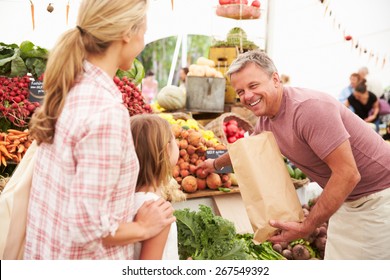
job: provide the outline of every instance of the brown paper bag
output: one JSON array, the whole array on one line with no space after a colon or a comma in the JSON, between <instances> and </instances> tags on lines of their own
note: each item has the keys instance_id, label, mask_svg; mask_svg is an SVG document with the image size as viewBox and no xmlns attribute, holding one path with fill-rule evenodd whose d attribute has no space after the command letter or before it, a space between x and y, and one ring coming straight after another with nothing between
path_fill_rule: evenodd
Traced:
<instances>
[{"instance_id":1,"label":"brown paper bag","mask_svg":"<svg viewBox=\"0 0 390 280\"><path fill-rule=\"evenodd\" d=\"M0 197L0 259L23 259L26 229L27 211L33 171L36 154L37 143L33 141L26 153L12 175L11 178L6 185Z\"/></svg>"},{"instance_id":2,"label":"brown paper bag","mask_svg":"<svg viewBox=\"0 0 390 280\"><path fill-rule=\"evenodd\" d=\"M299 221L303 219L303 214L302 207L284 162L280 151L273 134L270 132L264 132L258 135L240 139L229 147L229 153L239 186L241 195L254 232L254 240L261 243L268 239L271 236L275 234L275 228L269 225L269 220L294 221Z\"/></svg>"}]
</instances>

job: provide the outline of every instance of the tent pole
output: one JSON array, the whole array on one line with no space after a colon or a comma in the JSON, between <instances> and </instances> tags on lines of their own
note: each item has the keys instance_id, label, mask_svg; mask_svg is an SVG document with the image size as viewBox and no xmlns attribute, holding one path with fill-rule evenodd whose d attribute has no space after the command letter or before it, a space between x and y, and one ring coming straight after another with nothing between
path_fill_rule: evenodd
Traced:
<instances>
[{"instance_id":1,"label":"tent pole","mask_svg":"<svg viewBox=\"0 0 390 280\"><path fill-rule=\"evenodd\" d=\"M181 67L187 67L188 64L187 59L187 51L188 47L187 44L188 34L184 34L183 36L181 50Z\"/></svg>"},{"instance_id":2,"label":"tent pole","mask_svg":"<svg viewBox=\"0 0 390 280\"><path fill-rule=\"evenodd\" d=\"M177 38L176 44L174 52L171 66L168 78L167 85L172 85L173 78L175 70L177 63L178 56L183 35L181 34L179 34Z\"/></svg>"},{"instance_id":3,"label":"tent pole","mask_svg":"<svg viewBox=\"0 0 390 280\"><path fill-rule=\"evenodd\" d=\"M276 5L276 1L278 0L268 0L267 7L267 15L265 37L265 50L264 50L268 55L272 57L274 52L274 40L275 40L273 35L272 30L274 30L275 25Z\"/></svg>"}]
</instances>

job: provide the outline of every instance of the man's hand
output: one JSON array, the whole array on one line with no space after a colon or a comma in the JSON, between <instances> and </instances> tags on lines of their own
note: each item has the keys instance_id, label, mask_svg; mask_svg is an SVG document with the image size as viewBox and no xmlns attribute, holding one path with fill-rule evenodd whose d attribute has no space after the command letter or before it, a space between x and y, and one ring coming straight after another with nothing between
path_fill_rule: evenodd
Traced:
<instances>
[{"instance_id":1,"label":"man's hand","mask_svg":"<svg viewBox=\"0 0 390 280\"><path fill-rule=\"evenodd\" d=\"M270 220L269 223L272 226L281 230L279 234L276 235L269 238L269 240L273 243L286 242L290 242L297 239L301 238L305 238L309 236L311 234L312 230L307 226L300 222L283 222L274 220Z\"/></svg>"},{"instance_id":2,"label":"man's hand","mask_svg":"<svg viewBox=\"0 0 390 280\"><path fill-rule=\"evenodd\" d=\"M203 172L210 173L214 173L216 171L214 167L214 166L213 162L214 164L215 159L206 159L206 160L201 163L202 164L197 165L197 168L201 168L205 171Z\"/></svg>"}]
</instances>

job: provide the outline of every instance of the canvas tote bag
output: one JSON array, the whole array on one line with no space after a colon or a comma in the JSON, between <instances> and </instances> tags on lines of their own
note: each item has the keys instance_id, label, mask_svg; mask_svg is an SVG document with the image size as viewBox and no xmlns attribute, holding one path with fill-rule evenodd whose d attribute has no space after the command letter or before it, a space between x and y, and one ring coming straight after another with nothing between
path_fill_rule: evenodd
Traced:
<instances>
[{"instance_id":1,"label":"canvas tote bag","mask_svg":"<svg viewBox=\"0 0 390 280\"><path fill-rule=\"evenodd\" d=\"M277 230L269 225L269 220L294 221L299 221L303 219L303 212L299 199L292 181L286 167L280 151L273 134L270 132L264 132L257 135L239 139L234 143L229 146L229 153L233 167L239 186L241 195L250 221L254 232L254 240L260 243L265 241L274 234Z\"/></svg>"},{"instance_id":2,"label":"canvas tote bag","mask_svg":"<svg viewBox=\"0 0 390 280\"><path fill-rule=\"evenodd\" d=\"M33 171L36 154L37 145L35 141L33 141L15 170L0 196L0 259L22 259L23 257L25 240L26 226L27 211Z\"/></svg>"}]
</instances>

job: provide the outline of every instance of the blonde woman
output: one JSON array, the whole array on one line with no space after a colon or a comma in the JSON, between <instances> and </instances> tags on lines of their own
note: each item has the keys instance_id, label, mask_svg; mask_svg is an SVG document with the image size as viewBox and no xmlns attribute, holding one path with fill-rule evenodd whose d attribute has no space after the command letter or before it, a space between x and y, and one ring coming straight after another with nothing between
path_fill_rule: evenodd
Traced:
<instances>
[{"instance_id":1,"label":"blonde woman","mask_svg":"<svg viewBox=\"0 0 390 280\"><path fill-rule=\"evenodd\" d=\"M80 6L76 27L63 34L50 54L45 75L44 88L46 94L43 106L35 115L31 121L31 133L39 145L37 158L33 176L28 215L25 252L24 259L134 259L134 242L150 239L174 221L172 206L164 200L148 201L139 210L136 216L134 210L134 193L139 170L139 165L131 135L129 114L122 102L122 97L113 81L117 69L129 69L134 59L144 48L144 36L146 25L147 0L84 0Z\"/></svg>"},{"instance_id":2,"label":"blonde woman","mask_svg":"<svg viewBox=\"0 0 390 280\"><path fill-rule=\"evenodd\" d=\"M135 148L140 165L140 171L137 182L135 198L135 206L137 210L145 201L162 197L163 187L168 185L172 175L172 171L178 160L179 156L179 149L169 123L164 119L156 115L146 114L148 115L138 115L131 118L131 128L133 136ZM162 232L155 237L145 241L135 244L135 258L144 259L150 259L179 260L178 251L177 228L175 222L165 228Z\"/></svg>"}]
</instances>

